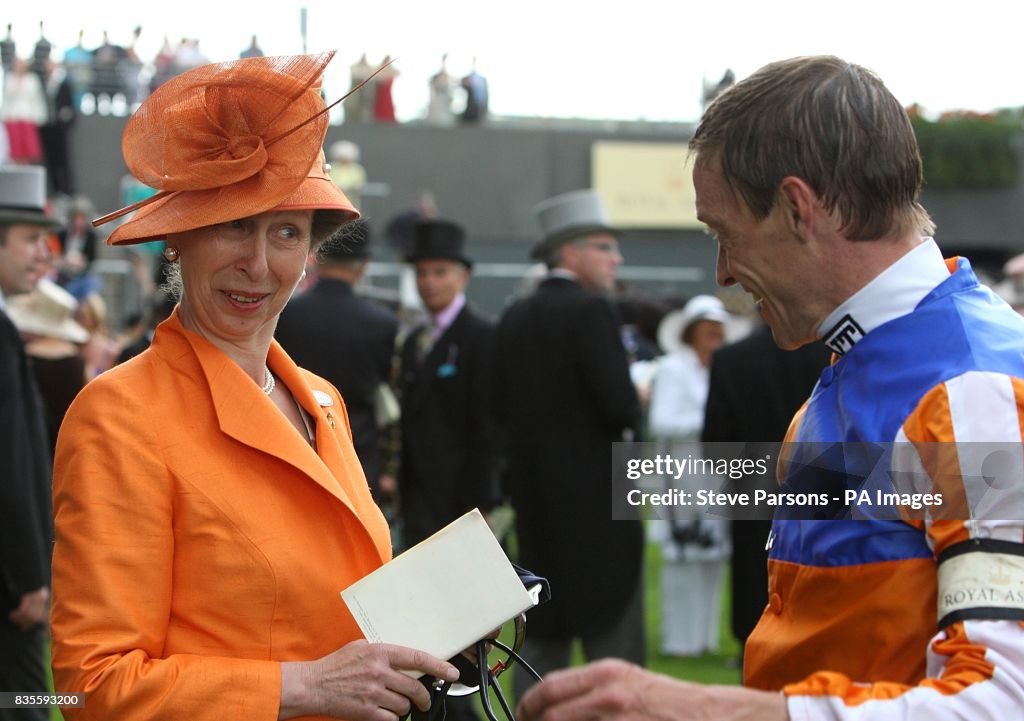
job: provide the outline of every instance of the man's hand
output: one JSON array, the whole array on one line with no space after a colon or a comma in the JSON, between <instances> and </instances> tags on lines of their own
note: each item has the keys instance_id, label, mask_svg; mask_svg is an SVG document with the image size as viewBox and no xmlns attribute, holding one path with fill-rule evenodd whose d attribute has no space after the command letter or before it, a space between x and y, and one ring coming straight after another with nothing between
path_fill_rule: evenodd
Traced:
<instances>
[{"instance_id":1,"label":"man's hand","mask_svg":"<svg viewBox=\"0 0 1024 721\"><path fill-rule=\"evenodd\" d=\"M9 620L24 631L28 631L36 625L46 623L48 619L50 593L48 587L43 587L26 593L22 596L19 606L9 613Z\"/></svg>"},{"instance_id":2,"label":"man's hand","mask_svg":"<svg viewBox=\"0 0 1024 721\"><path fill-rule=\"evenodd\" d=\"M780 694L728 686L706 686L675 680L619 660L604 660L575 669L552 673L528 692L520 702L515 716L521 721L785 721L789 719L784 697Z\"/></svg>"}]
</instances>

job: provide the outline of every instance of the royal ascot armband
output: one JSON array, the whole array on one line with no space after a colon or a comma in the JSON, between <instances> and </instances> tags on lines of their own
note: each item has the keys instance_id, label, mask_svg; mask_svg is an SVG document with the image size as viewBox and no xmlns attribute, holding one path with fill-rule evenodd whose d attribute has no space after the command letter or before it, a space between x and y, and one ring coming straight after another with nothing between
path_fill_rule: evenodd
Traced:
<instances>
[{"instance_id":1,"label":"royal ascot armband","mask_svg":"<svg viewBox=\"0 0 1024 721\"><path fill-rule=\"evenodd\" d=\"M990 539L975 539L950 547L940 554L938 561L938 617L940 630L957 621L972 620L1024 620L1024 544Z\"/></svg>"}]
</instances>

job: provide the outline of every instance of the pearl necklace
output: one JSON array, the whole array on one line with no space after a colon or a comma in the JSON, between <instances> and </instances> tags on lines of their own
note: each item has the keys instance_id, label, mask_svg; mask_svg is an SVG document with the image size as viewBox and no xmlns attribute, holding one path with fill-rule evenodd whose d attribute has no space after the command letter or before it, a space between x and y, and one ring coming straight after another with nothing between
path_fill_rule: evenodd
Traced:
<instances>
[{"instance_id":1,"label":"pearl necklace","mask_svg":"<svg viewBox=\"0 0 1024 721\"><path fill-rule=\"evenodd\" d=\"M276 381L274 376L267 366L265 366L265 379L261 390L268 396L273 393L276 387Z\"/></svg>"}]
</instances>

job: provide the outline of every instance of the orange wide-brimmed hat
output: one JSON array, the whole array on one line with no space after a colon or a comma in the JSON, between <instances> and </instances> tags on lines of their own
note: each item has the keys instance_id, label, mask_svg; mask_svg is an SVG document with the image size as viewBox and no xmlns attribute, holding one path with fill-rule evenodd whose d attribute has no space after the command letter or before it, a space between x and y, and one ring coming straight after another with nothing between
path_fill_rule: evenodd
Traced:
<instances>
[{"instance_id":1,"label":"orange wide-brimmed hat","mask_svg":"<svg viewBox=\"0 0 1024 721\"><path fill-rule=\"evenodd\" d=\"M273 210L315 209L339 211L345 220L359 218L359 212L329 178L322 148L328 125L327 109L318 91L323 73L334 52L317 55L253 58L202 66L176 77L160 86L128 120L122 138L122 151L130 173L141 182L160 191L151 198L92 221L96 226L135 211L134 216L113 231L107 242L113 246L136 243Z\"/></svg>"}]
</instances>

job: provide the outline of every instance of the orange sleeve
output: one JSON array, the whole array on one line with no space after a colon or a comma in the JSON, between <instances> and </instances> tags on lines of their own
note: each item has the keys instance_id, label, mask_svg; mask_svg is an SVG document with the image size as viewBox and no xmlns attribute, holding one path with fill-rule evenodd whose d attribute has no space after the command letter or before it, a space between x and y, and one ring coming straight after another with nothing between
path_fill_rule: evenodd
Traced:
<instances>
[{"instance_id":1,"label":"orange sleeve","mask_svg":"<svg viewBox=\"0 0 1024 721\"><path fill-rule=\"evenodd\" d=\"M69 412L60 433L54 476L56 539L53 560L52 652L55 689L89 693L85 707L63 709L69 721L188 719L196 721L219 721L227 717L272 721L278 717L281 669L278 662L180 654L161 658L170 617L172 585L191 581L172 578L174 503L171 480L159 454L160 440L152 435L152 424L138 421L156 412L131 394L113 393L110 383L101 392L88 386ZM165 433L177 433L183 429L172 419L165 419Z\"/></svg>"}]
</instances>

